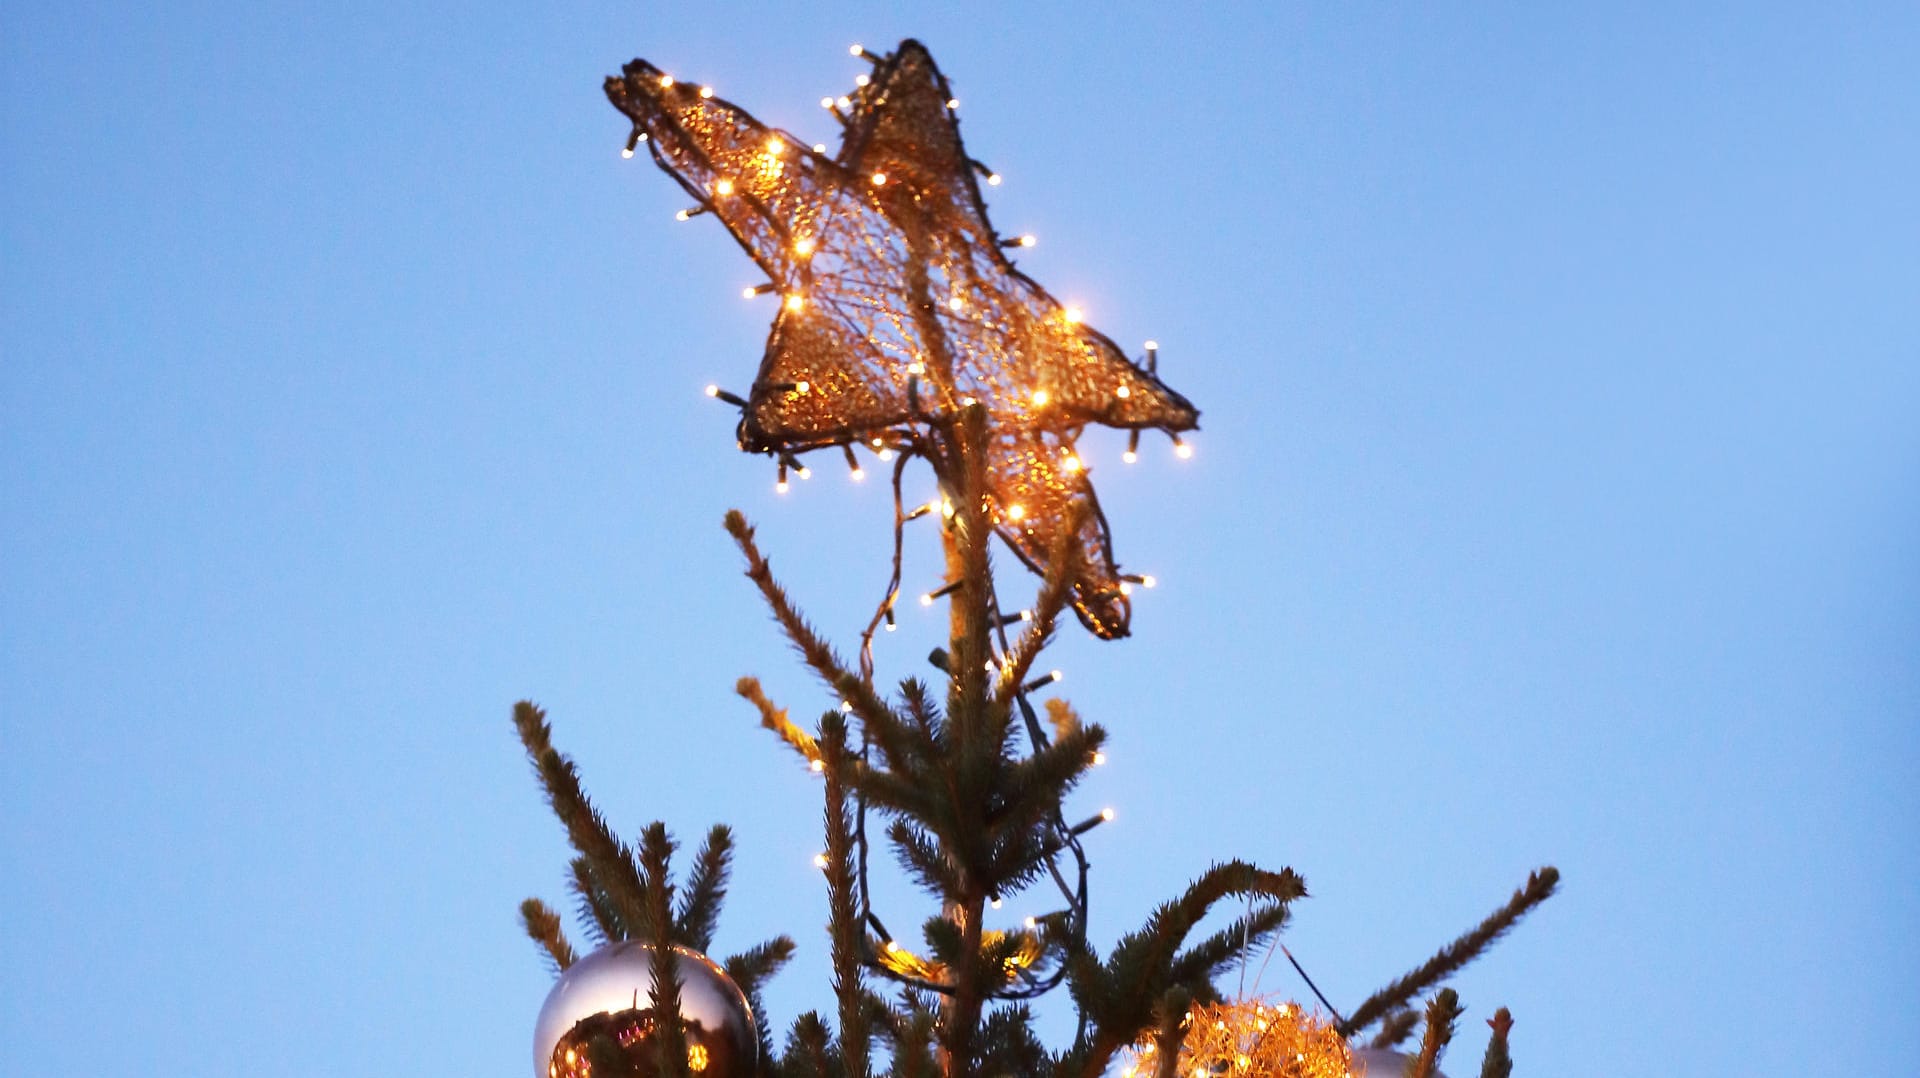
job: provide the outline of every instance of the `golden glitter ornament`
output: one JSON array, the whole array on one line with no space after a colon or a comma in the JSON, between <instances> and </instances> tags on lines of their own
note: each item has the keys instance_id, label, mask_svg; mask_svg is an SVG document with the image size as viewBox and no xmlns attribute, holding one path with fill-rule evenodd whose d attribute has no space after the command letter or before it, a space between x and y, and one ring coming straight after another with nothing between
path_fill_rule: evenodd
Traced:
<instances>
[{"instance_id":1,"label":"golden glitter ornament","mask_svg":"<svg viewBox=\"0 0 1920 1078\"><path fill-rule=\"evenodd\" d=\"M1349 1049L1331 1022L1304 1012L1297 1003L1246 1000L1192 1007L1177 1062L1177 1078L1349 1078ZM1159 1071L1155 1048L1150 1037L1139 1042L1121 1072L1122 1078L1152 1078Z\"/></svg>"},{"instance_id":2,"label":"golden glitter ornament","mask_svg":"<svg viewBox=\"0 0 1920 1078\"><path fill-rule=\"evenodd\" d=\"M918 454L950 481L953 419L960 409L979 403L988 417L987 485L996 531L1031 569L1044 574L1051 552L1077 517L1080 564L1073 604L1089 630L1108 638L1126 635L1129 607L1110 537L1074 442L1087 424L1175 433L1197 427L1197 409L1161 382L1151 367L1143 368L1009 263L1002 249L1031 246L1031 237L1002 240L989 224L976 175L999 179L968 157L959 137L956 100L924 46L908 40L886 57L860 50L876 67L851 94L822 102L845 126L837 155L764 125L726 101L637 59L606 84L607 96L635 124L629 150L641 143L699 204L682 216L715 215L766 274L769 283L747 291L781 296L759 374L743 403L742 448L784 456L813 449L859 445Z\"/></svg>"}]
</instances>

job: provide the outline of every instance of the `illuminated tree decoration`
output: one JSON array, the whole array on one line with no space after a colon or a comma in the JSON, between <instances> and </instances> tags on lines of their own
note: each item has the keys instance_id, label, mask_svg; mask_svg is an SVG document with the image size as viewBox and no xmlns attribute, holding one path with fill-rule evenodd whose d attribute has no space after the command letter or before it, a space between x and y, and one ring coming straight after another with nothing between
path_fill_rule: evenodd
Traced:
<instances>
[{"instance_id":1,"label":"illuminated tree decoration","mask_svg":"<svg viewBox=\"0 0 1920 1078\"><path fill-rule=\"evenodd\" d=\"M976 176L997 177L969 158L959 137L956 101L924 46L908 40L887 56L856 50L876 65L851 95L822 101L845 126L841 146L833 156L757 121L704 86L684 83L638 59L605 84L608 97L635 124L629 150L641 143L698 203L682 216L710 213L721 221L769 278L749 294L778 294L778 312L738 430L741 448L782 458L817 448L862 446L923 457L948 488L959 466L952 425L961 410L977 402L988 413L987 491L995 529L1029 568L1044 575L1052 552L1077 518L1080 571L1073 588L1074 606L1088 629L1105 639L1127 635L1129 606L1107 526L1074 443L1087 424L1176 434L1197 427L1198 410L1157 378L1152 348L1144 368L1011 264L1003 249L1030 245L1031 237L1003 241L989 224Z\"/></svg>"},{"instance_id":2,"label":"illuminated tree decoration","mask_svg":"<svg viewBox=\"0 0 1920 1078\"><path fill-rule=\"evenodd\" d=\"M1244 1000L1196 1006L1190 1011L1174 1069L1178 1078L1349 1078L1350 1051L1332 1023L1302 1012L1298 1004ZM1152 1078L1164 1072L1152 1036L1147 1036L1137 1046L1121 1071L1122 1078Z\"/></svg>"}]
</instances>

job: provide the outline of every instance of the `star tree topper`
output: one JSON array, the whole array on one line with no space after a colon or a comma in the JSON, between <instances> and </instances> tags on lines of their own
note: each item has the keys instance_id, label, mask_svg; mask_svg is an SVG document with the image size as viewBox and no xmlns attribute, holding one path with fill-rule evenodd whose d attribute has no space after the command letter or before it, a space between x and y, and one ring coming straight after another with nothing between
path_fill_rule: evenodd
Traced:
<instances>
[{"instance_id":1,"label":"star tree topper","mask_svg":"<svg viewBox=\"0 0 1920 1078\"><path fill-rule=\"evenodd\" d=\"M884 57L853 48L875 64L853 95L823 101L845 126L837 155L768 127L704 87L684 83L638 59L605 83L608 97L634 124L629 150L644 140L656 162L699 202L691 212L715 215L766 274L781 303L739 429L742 449L780 455L861 443L919 454L940 470L955 413L978 403L987 413L987 485L996 531L1030 569L1044 574L1052 552L1076 519L1080 567L1073 585L1074 606L1085 626L1102 638L1126 636L1130 611L1108 528L1073 443L1088 423L1177 433L1197 427L1198 411L1148 368L1144 369L1007 261L1003 241L990 226L975 175L987 173L961 146L954 97L925 47L910 39Z\"/></svg>"}]
</instances>

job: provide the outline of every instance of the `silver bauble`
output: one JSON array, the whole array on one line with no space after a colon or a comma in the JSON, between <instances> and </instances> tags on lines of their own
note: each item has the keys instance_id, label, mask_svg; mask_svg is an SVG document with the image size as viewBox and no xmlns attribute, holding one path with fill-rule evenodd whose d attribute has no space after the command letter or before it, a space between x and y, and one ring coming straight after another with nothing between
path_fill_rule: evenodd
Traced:
<instances>
[{"instance_id":1,"label":"silver bauble","mask_svg":"<svg viewBox=\"0 0 1920 1078\"><path fill-rule=\"evenodd\" d=\"M1350 1075L1354 1078L1402 1078L1415 1057L1387 1049L1356 1047L1351 1050ZM1432 1078L1447 1078L1437 1067L1432 1073Z\"/></svg>"},{"instance_id":2,"label":"silver bauble","mask_svg":"<svg viewBox=\"0 0 1920 1078\"><path fill-rule=\"evenodd\" d=\"M654 1019L650 997L655 947L647 942L632 941L610 944L574 962L558 979L543 1005L536 1024L533 1047L535 1078L653 1078L657 1071L651 1034ZM752 1011L741 989L709 958L687 947L674 946L680 983L680 1005L689 1053L688 1071L696 1078L750 1078L756 1068L758 1043ZM620 1058L617 1069L594 1072L587 1059L586 1044L600 1033L612 1039Z\"/></svg>"}]
</instances>

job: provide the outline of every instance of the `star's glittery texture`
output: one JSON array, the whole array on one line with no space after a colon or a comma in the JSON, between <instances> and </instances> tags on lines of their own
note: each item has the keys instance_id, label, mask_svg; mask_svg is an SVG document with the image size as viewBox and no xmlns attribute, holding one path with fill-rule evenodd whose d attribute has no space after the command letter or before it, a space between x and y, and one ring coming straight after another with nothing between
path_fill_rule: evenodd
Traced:
<instances>
[{"instance_id":1,"label":"star's glittery texture","mask_svg":"<svg viewBox=\"0 0 1920 1078\"><path fill-rule=\"evenodd\" d=\"M1193 1007L1179 1052L1177 1071L1179 1078L1349 1078L1350 1052L1332 1023L1303 1012L1298 1004L1247 1000ZM1150 1037L1137 1045L1121 1071L1122 1078L1153 1078L1157 1071L1155 1051Z\"/></svg>"},{"instance_id":2,"label":"star's glittery texture","mask_svg":"<svg viewBox=\"0 0 1920 1078\"><path fill-rule=\"evenodd\" d=\"M739 430L743 449L786 455L829 446L867 445L916 452L940 470L955 411L977 401L989 415L988 484L997 531L1027 565L1040 573L1071 521L1076 500L1089 504L1075 537L1082 567L1074 586L1074 604L1085 625L1102 638L1126 635L1129 609L1107 526L1073 443L1086 424L1180 432L1197 426L1197 409L1012 266L988 220L975 176L983 172L962 147L950 88L924 47L910 40L882 58L857 92L830 104L845 126L841 147L831 156L759 121L707 90L635 60L605 88L659 164L698 201L696 212L716 215L766 274L780 307Z\"/></svg>"}]
</instances>

